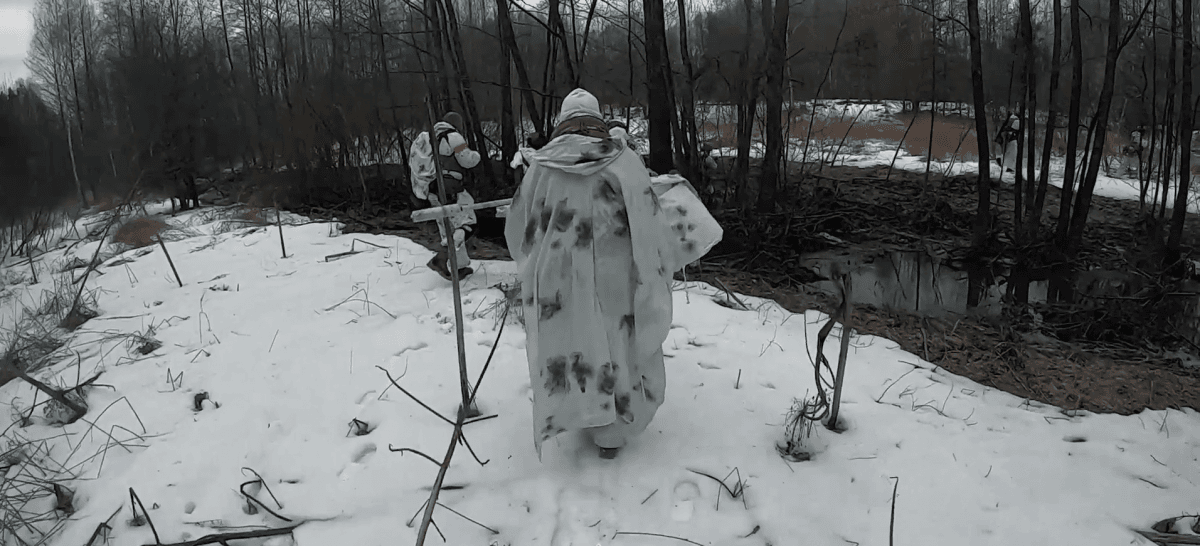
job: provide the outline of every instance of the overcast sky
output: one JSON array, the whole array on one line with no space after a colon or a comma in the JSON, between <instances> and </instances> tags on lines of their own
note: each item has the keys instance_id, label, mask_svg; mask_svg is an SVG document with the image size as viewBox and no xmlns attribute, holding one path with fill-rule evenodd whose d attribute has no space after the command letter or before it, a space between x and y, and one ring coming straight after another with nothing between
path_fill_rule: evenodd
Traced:
<instances>
[{"instance_id":1,"label":"overcast sky","mask_svg":"<svg viewBox=\"0 0 1200 546\"><path fill-rule=\"evenodd\" d=\"M30 13L34 0L0 0L0 85L13 81L19 78L28 77L29 73L24 64L27 48L32 36L32 17Z\"/></svg>"}]
</instances>

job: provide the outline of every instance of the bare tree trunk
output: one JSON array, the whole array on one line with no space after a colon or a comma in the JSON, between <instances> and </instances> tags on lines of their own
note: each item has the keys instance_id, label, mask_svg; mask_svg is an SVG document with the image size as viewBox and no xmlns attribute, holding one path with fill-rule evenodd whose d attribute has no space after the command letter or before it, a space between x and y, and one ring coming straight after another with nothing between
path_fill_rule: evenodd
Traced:
<instances>
[{"instance_id":1,"label":"bare tree trunk","mask_svg":"<svg viewBox=\"0 0 1200 546\"><path fill-rule=\"evenodd\" d=\"M499 39L503 61L500 69L501 97L500 111L501 139L501 156L506 174L505 181L512 175L512 170L506 166L518 149L518 145L515 128L515 121L513 112L512 79L511 71L512 53L506 40ZM502 27L504 22L497 18L497 26ZM504 33L500 31L496 34L501 37Z\"/></svg>"},{"instance_id":2,"label":"bare tree trunk","mask_svg":"<svg viewBox=\"0 0 1200 546\"><path fill-rule=\"evenodd\" d=\"M789 23L789 6L787 0L775 0L775 4L772 8L769 0L763 0L761 9L764 35L769 36L765 54L765 64L766 78L764 97L766 105L765 134L765 152L759 184L757 211L761 213L774 212L778 192L783 146L782 110L783 94L783 75L787 52L787 34Z\"/></svg>"},{"instance_id":3,"label":"bare tree trunk","mask_svg":"<svg viewBox=\"0 0 1200 546\"><path fill-rule=\"evenodd\" d=\"M253 28L250 17L249 0L242 0L243 14L243 22L247 56L247 64L251 82L257 97L258 81L258 77L256 73L255 56L255 50L253 44ZM335 67L336 65L336 56L335 58ZM256 109L257 111L257 104L255 104Z\"/></svg>"},{"instance_id":4,"label":"bare tree trunk","mask_svg":"<svg viewBox=\"0 0 1200 546\"><path fill-rule=\"evenodd\" d=\"M483 175L490 181L496 181L493 165L488 149L488 142L482 130L482 126L473 92L469 75L467 71L455 9L452 1L448 0L444 3L447 26L447 35L450 41L451 52L463 100L466 120L473 130L475 149L483 156L482 169Z\"/></svg>"},{"instance_id":5,"label":"bare tree trunk","mask_svg":"<svg viewBox=\"0 0 1200 546\"><path fill-rule=\"evenodd\" d=\"M1147 195L1152 182L1155 163L1154 158L1158 133L1157 110L1158 88L1157 39L1157 12L1158 2L1154 1L1152 9L1152 16L1150 28L1151 50L1151 72L1153 76L1150 80L1151 93L1150 108L1150 148L1145 152L1146 162L1144 179L1141 183L1141 212L1143 212L1146 205ZM1150 200L1149 204L1151 217L1154 210L1154 202Z\"/></svg>"},{"instance_id":6,"label":"bare tree trunk","mask_svg":"<svg viewBox=\"0 0 1200 546\"><path fill-rule=\"evenodd\" d=\"M937 89L937 82L936 65L938 44L937 37L938 32L937 17L931 17L932 35L930 50L930 76L931 90L930 125L928 139L928 149L923 191L929 191L931 168L934 152L934 127L936 119ZM936 10L936 6L930 5L931 11ZM915 115L919 115L919 108Z\"/></svg>"},{"instance_id":7,"label":"bare tree trunk","mask_svg":"<svg viewBox=\"0 0 1200 546\"><path fill-rule=\"evenodd\" d=\"M1084 178L1081 182L1072 217L1067 250L1069 256L1078 252L1082 239L1103 154L1109 114L1114 86L1117 59L1119 52L1119 32L1121 21L1120 0L1109 0L1109 25L1104 78L1098 102L1095 124L1096 129L1092 142L1092 152Z\"/></svg>"},{"instance_id":8,"label":"bare tree trunk","mask_svg":"<svg viewBox=\"0 0 1200 546\"><path fill-rule=\"evenodd\" d=\"M1021 234L1021 218L1024 218L1025 210L1025 173L1022 168L1025 155L1025 143L1027 139L1028 124L1027 119L1027 104L1026 100L1021 100L1018 110L1018 118L1022 125L1021 130L1017 132L1013 196L1014 206L1013 238L1019 244L1023 242ZM1026 97L1027 72L1023 62L1020 73L1022 98ZM1002 165L1001 169L1002 173L1007 168Z\"/></svg>"},{"instance_id":9,"label":"bare tree trunk","mask_svg":"<svg viewBox=\"0 0 1200 546\"><path fill-rule=\"evenodd\" d=\"M746 26L744 36L744 46L739 55L743 77L738 87L737 154L729 182L737 183L738 207L746 206L747 202L746 196L749 189L749 164L753 130L757 107L758 83L757 59L752 54L752 38L753 34L752 17L752 0L743 0L746 16Z\"/></svg>"},{"instance_id":10,"label":"bare tree trunk","mask_svg":"<svg viewBox=\"0 0 1200 546\"><path fill-rule=\"evenodd\" d=\"M66 123L68 142L68 149L71 161L72 172L79 199L83 207L88 207L88 202L84 193L77 169L71 127L71 123Z\"/></svg>"},{"instance_id":11,"label":"bare tree trunk","mask_svg":"<svg viewBox=\"0 0 1200 546\"><path fill-rule=\"evenodd\" d=\"M645 40L649 101L647 117L649 124L650 156L647 167L659 173L665 173L671 170L673 166L671 132L671 114L669 100L669 92L663 72L671 70L666 45L666 33L663 0L644 0ZM551 0L551 6L555 4L558 0Z\"/></svg>"},{"instance_id":12,"label":"bare tree trunk","mask_svg":"<svg viewBox=\"0 0 1200 546\"><path fill-rule=\"evenodd\" d=\"M1044 133L1043 151L1041 161L1041 169L1035 197L1028 214L1027 231L1031 236L1035 236L1041 223L1041 218L1048 187L1050 160L1058 113L1055 99L1059 85L1061 69L1061 36L1062 32L1061 9L1061 0L1053 0L1053 39L1051 63L1047 126Z\"/></svg>"},{"instance_id":13,"label":"bare tree trunk","mask_svg":"<svg viewBox=\"0 0 1200 546\"><path fill-rule=\"evenodd\" d=\"M276 93L274 83L272 79L272 72L269 66L269 61L270 55L267 47L266 36L266 27L263 9L263 2L266 0L254 0L257 13L258 34L261 50L262 70L266 86L266 94L270 97L274 97Z\"/></svg>"},{"instance_id":14,"label":"bare tree trunk","mask_svg":"<svg viewBox=\"0 0 1200 546\"><path fill-rule=\"evenodd\" d=\"M571 56L571 49L566 38L566 30L561 17L560 4L561 0L549 0L548 5L549 11L548 20L548 24L552 32L552 36L556 38L562 49L562 57L566 67L568 80L573 87L577 87L581 84ZM661 0L652 0L658 2L661 7Z\"/></svg>"},{"instance_id":15,"label":"bare tree trunk","mask_svg":"<svg viewBox=\"0 0 1200 546\"><path fill-rule=\"evenodd\" d=\"M1169 128L1174 124L1176 99L1173 91L1175 84L1172 70L1168 69L1171 76L1169 80L1170 84L1166 102L1163 122L1164 132L1164 141L1161 152L1162 156L1160 163L1160 177L1156 186L1156 200L1158 204L1158 215L1159 219L1165 218L1171 177L1171 171L1175 158L1174 148L1176 141L1176 132Z\"/></svg>"},{"instance_id":16,"label":"bare tree trunk","mask_svg":"<svg viewBox=\"0 0 1200 546\"><path fill-rule=\"evenodd\" d=\"M977 146L979 152L977 190L978 197L971 245L978 250L982 249L987 241L991 220L991 189L989 149L989 137L986 112L987 102L984 90L982 56L978 0L967 0L967 7L969 28L972 92L974 103ZM981 289L973 282L969 292L970 306L978 303Z\"/></svg>"},{"instance_id":17,"label":"bare tree trunk","mask_svg":"<svg viewBox=\"0 0 1200 546\"><path fill-rule=\"evenodd\" d=\"M307 82L308 62L306 50L307 50L307 42L305 38L304 12L302 7L301 0L296 0L297 29L299 42L298 47L301 59L300 66L300 75L299 80L302 85Z\"/></svg>"},{"instance_id":18,"label":"bare tree trunk","mask_svg":"<svg viewBox=\"0 0 1200 546\"><path fill-rule=\"evenodd\" d=\"M695 184L702 183L698 178L701 172L698 148L698 134L695 118L695 94L696 80L694 67L689 44L688 19L685 0L677 0L677 9L679 24L679 37L680 55L684 70L684 79L683 84L679 86L682 91L678 106L682 136L682 146L685 152L686 166L685 178L690 180Z\"/></svg>"},{"instance_id":19,"label":"bare tree trunk","mask_svg":"<svg viewBox=\"0 0 1200 546\"><path fill-rule=\"evenodd\" d=\"M1179 178L1171 225L1167 241L1167 250L1177 259L1185 225L1188 204L1191 175L1191 152L1193 121L1192 88L1193 6L1191 0L1183 0L1181 24L1183 33L1181 48L1182 56L1182 85L1179 102L1181 106L1179 130Z\"/></svg>"},{"instance_id":20,"label":"bare tree trunk","mask_svg":"<svg viewBox=\"0 0 1200 546\"><path fill-rule=\"evenodd\" d=\"M1068 111L1066 153L1066 161L1060 197L1060 208L1056 235L1060 250L1067 251L1068 240L1077 158L1079 124L1082 89L1083 69L1082 44L1080 22L1080 0L1072 0L1069 14L1071 27L1073 56L1072 63L1073 68L1070 101Z\"/></svg>"},{"instance_id":21,"label":"bare tree trunk","mask_svg":"<svg viewBox=\"0 0 1200 546\"><path fill-rule=\"evenodd\" d=\"M274 5L274 9L276 17L276 27L278 54L278 60L280 72L279 83L280 81L280 91L287 102L290 111L291 106L287 62L287 51L285 46L284 31L282 16L282 8L280 0L275 0Z\"/></svg>"},{"instance_id":22,"label":"bare tree trunk","mask_svg":"<svg viewBox=\"0 0 1200 546\"><path fill-rule=\"evenodd\" d=\"M1034 47L1034 40L1031 7L1029 0L1020 0L1021 24L1023 31L1023 38L1025 53L1025 92L1027 107L1027 118L1024 123L1026 154L1025 198L1024 202L1028 214L1039 215L1040 211L1030 210L1034 199L1034 183L1036 178L1035 163L1037 124L1037 86L1036 51ZM1016 215L1014 219L1014 230L1023 237L1022 216Z\"/></svg>"},{"instance_id":23,"label":"bare tree trunk","mask_svg":"<svg viewBox=\"0 0 1200 546\"><path fill-rule=\"evenodd\" d=\"M1178 34L1178 16L1177 5L1174 0L1170 0L1170 46L1168 55L1167 78L1169 87L1167 93L1169 106L1164 123L1164 128L1166 135L1166 143L1163 149L1164 157L1161 170L1160 219L1165 217L1167 208L1168 196L1175 156L1174 147L1177 143L1177 133L1169 129L1174 122L1174 114L1177 104L1175 90L1179 82L1176 77ZM1181 111L1183 105L1178 105Z\"/></svg>"},{"instance_id":24,"label":"bare tree trunk","mask_svg":"<svg viewBox=\"0 0 1200 546\"><path fill-rule=\"evenodd\" d=\"M224 40L228 65L229 65L230 77L234 88L236 88L236 71L233 64L231 48L229 40L229 35L224 0L219 0L220 17L222 29L222 36Z\"/></svg>"},{"instance_id":25,"label":"bare tree trunk","mask_svg":"<svg viewBox=\"0 0 1200 546\"><path fill-rule=\"evenodd\" d=\"M549 136L539 111L531 82L519 47L516 40L508 5L506 0L495 0L501 37L506 44L508 54L511 58L517 77L518 83L521 87L521 93L523 97L535 130L544 135Z\"/></svg>"}]
</instances>

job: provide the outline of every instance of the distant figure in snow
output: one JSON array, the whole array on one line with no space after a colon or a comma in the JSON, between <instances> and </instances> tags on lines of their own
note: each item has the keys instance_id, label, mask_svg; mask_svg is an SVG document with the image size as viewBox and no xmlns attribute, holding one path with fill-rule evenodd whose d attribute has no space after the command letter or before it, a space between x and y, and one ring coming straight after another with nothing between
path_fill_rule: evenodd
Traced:
<instances>
[{"instance_id":1,"label":"distant figure in snow","mask_svg":"<svg viewBox=\"0 0 1200 546\"><path fill-rule=\"evenodd\" d=\"M1145 149L1143 138L1143 129L1137 126L1130 134L1130 143L1122 147L1121 154L1122 155L1121 166L1121 175L1140 174L1140 169L1142 162L1142 155Z\"/></svg>"},{"instance_id":2,"label":"distant figure in snow","mask_svg":"<svg viewBox=\"0 0 1200 546\"><path fill-rule=\"evenodd\" d=\"M670 224L643 164L623 139L612 137L593 94L578 88L565 98L550 142L536 153L508 212L505 233L508 249L517 263L527 340L527 355L533 395L533 426L535 447L540 459L543 442L566 431L582 431L599 449L600 457L611 458L651 422L666 393L662 346L672 319L672 273L702 256L716 241L693 238L694 226L685 222ZM687 218L688 210L675 211L677 217ZM708 214L702 207L693 214Z\"/></svg>"},{"instance_id":3,"label":"distant figure in snow","mask_svg":"<svg viewBox=\"0 0 1200 546\"><path fill-rule=\"evenodd\" d=\"M467 174L481 162L480 153L469 148L467 141L459 131L464 125L462 118L457 112L449 112L434 127L432 142L428 132L422 133L413 143L410 150L410 164L413 192L419 198L428 200L433 207L442 206L437 187L433 184L437 181L435 161L440 165L447 198L461 205L473 204L474 200L465 187ZM468 210L450 217L454 231L453 236L460 279L473 273L465 244L466 240L472 235L476 217L473 211ZM427 265L447 280L452 279L448 265L448 239L443 222L437 221L442 248ZM434 141L438 149L436 156L433 152Z\"/></svg>"},{"instance_id":4,"label":"distant figure in snow","mask_svg":"<svg viewBox=\"0 0 1200 546\"><path fill-rule=\"evenodd\" d=\"M1021 125L1020 119L1013 114L1009 113L997 133L994 141L998 146L998 150L996 160L998 165L1002 167L1002 173L1006 170L1013 170L1016 168L1017 140Z\"/></svg>"}]
</instances>

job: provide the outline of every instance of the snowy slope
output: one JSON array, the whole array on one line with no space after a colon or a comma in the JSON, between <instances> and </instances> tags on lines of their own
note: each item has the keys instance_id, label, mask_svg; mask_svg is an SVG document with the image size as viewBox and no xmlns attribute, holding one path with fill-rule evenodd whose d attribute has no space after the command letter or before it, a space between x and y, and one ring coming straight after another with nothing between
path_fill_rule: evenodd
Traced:
<instances>
[{"instance_id":1,"label":"snowy slope","mask_svg":"<svg viewBox=\"0 0 1200 546\"><path fill-rule=\"evenodd\" d=\"M810 440L814 460L788 463L775 452L792 399L813 393L812 353L824 314L793 315L770 301L741 296L754 310L740 312L715 303L720 293L708 285L677 286L674 326L665 344L669 379L666 402L644 436L609 462L568 434L548 444L543 462L534 455L524 332L511 316L477 398L484 413L498 417L466 426L467 439L486 467L459 446L440 502L499 534L439 507L434 519L450 545L684 545L666 534L705 545L792 545L887 544L894 477L899 479L894 521L897 544L1150 544L1127 530L1200 508L1200 416L1194 410L1066 417L1059 409L1030 403L935 368L883 338L853 337L842 410L851 427L840 435L819 428ZM276 228L219 229L191 212L169 220L196 235L166 243L185 285L178 287L159 248L93 279L102 316L87 323L69 342L78 354L38 375L61 386L103 370L102 386L89 390L87 420L60 427L36 424L8 432L55 446L42 464L73 468L76 512L51 544L73 546L86 543L98 524L114 513L110 545L154 544L149 526L130 526L129 488L144 502L163 544L213 533L301 524L292 535L265 544L302 546L412 544L419 519L407 525L424 503L438 468L417 454L389 452L389 446L412 448L441 459L453 429L389 384L383 367L409 391L446 416L454 415L459 397L451 286L424 265L432 253L405 238L338 234L337 226L295 218L283 229L289 256L282 259ZM473 380L497 337L499 290L491 286L514 281L512 262L481 262L463 287L466 351ZM248 490L292 524L248 506L237 488L255 476L260 474L282 508L254 485ZM0 389L0 404L26 410L34 396L32 387L16 380ZM146 356L137 354L127 335L150 330L163 346ZM735 472L725 483L735 491L740 474L745 493L734 499L715 481ZM837 328L826 345L828 359L837 362ZM368 424L368 435L350 435L353 418ZM43 284L9 286L14 291L38 291L50 285ZM71 252L89 258L95 245L78 245ZM352 247L363 252L326 262ZM210 397L195 411L196 394Z\"/></svg>"}]
</instances>

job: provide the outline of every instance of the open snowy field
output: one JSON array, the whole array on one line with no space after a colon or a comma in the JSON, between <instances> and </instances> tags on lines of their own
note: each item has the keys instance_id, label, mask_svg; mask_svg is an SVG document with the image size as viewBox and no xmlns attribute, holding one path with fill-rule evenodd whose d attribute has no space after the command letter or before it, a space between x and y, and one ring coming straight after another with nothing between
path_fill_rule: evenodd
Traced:
<instances>
[{"instance_id":1,"label":"open snowy field","mask_svg":"<svg viewBox=\"0 0 1200 546\"><path fill-rule=\"evenodd\" d=\"M668 373L667 400L645 434L610 462L569 433L547 444L543 462L534 453L524 333L513 315L500 333L503 292L494 286L515 279L512 262L480 262L463 287L466 352L473 380L495 350L477 400L488 419L466 425L465 436L482 465L460 445L449 471L434 520L448 545L888 545L894 486L894 543L957 546L965 544L1151 544L1130 530L1200 510L1200 417L1195 410L1146 411L1133 417L1070 412L1013 397L941 370L883 338L853 336L841 411L850 428L840 435L818 427L806 441L812 460L789 463L776 452L792 401L814 393L812 362L818 331L829 317L815 311L796 316L770 301L740 296L751 310L732 310L721 291L699 283L675 286L675 322L665 346ZM106 261L86 282L100 315L72 333L58 363L35 374L43 382L65 387L104 372L85 392L90 412L69 426L48 425L39 406L25 425L20 417L46 398L20 379L0 387L0 403L15 424L4 433L9 464L2 491L4 522L28 544L137 546L185 542L205 535L297 526L292 534L229 543L303 546L412 544L437 466L406 447L441 459L453 429L390 383L387 376L442 415L454 415L459 396L451 285L423 265L433 253L404 238L339 233L339 227L284 214L285 259L276 226L239 226L210 209L161 218L170 225L166 246L184 284L180 288L159 246L101 254ZM0 295L7 327L62 275L55 265L93 256L98 242L74 245L69 237L37 260L39 284L31 284L27 267L5 267ZM30 484L55 480L74 492L69 519L51 539L43 541L56 505L55 491ZM150 514L151 525L132 525L131 489ZM839 328L824 346L827 357L837 363ZM111 528L106 541L92 536L103 521Z\"/></svg>"}]
</instances>

